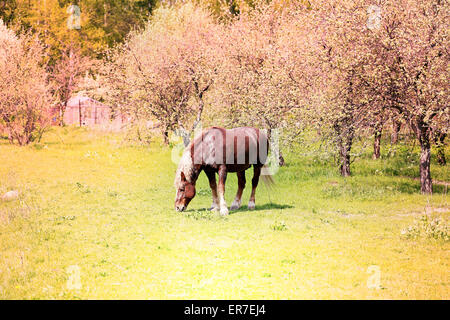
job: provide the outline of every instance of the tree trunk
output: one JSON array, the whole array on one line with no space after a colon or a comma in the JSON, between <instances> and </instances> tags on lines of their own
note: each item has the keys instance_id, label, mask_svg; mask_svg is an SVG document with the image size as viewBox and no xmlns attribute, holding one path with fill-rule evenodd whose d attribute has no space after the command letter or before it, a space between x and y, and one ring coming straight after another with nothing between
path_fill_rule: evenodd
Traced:
<instances>
[{"instance_id":1,"label":"tree trunk","mask_svg":"<svg viewBox=\"0 0 450 320\"><path fill-rule=\"evenodd\" d=\"M430 168L430 148L429 144L423 144L425 145L421 145L420 166L420 172L421 192L424 194L431 194L432 192L432 184Z\"/></svg>"},{"instance_id":2,"label":"tree trunk","mask_svg":"<svg viewBox=\"0 0 450 320\"><path fill-rule=\"evenodd\" d=\"M164 128L163 136L163 140L165 145L169 145L169 132L167 127L165 130Z\"/></svg>"},{"instance_id":3,"label":"tree trunk","mask_svg":"<svg viewBox=\"0 0 450 320\"><path fill-rule=\"evenodd\" d=\"M345 128L346 131L339 136L338 137L339 156L340 162L340 173L343 177L347 177L351 175L350 166L351 162L350 153L352 145L353 139L353 131L350 127L350 129Z\"/></svg>"},{"instance_id":4,"label":"tree trunk","mask_svg":"<svg viewBox=\"0 0 450 320\"><path fill-rule=\"evenodd\" d=\"M393 121L393 125L392 127L393 131L391 137L391 144L398 144L399 132L401 128L401 122L394 120Z\"/></svg>"},{"instance_id":5,"label":"tree trunk","mask_svg":"<svg viewBox=\"0 0 450 320\"><path fill-rule=\"evenodd\" d=\"M376 128L374 136L374 148L373 159L379 159L380 157L381 140L382 134L382 127L378 127L380 128Z\"/></svg>"},{"instance_id":6,"label":"tree trunk","mask_svg":"<svg viewBox=\"0 0 450 320\"><path fill-rule=\"evenodd\" d=\"M104 6L104 10L103 23L104 27L107 27L108 25L108 5L105 1L103 8Z\"/></svg>"},{"instance_id":7,"label":"tree trunk","mask_svg":"<svg viewBox=\"0 0 450 320\"><path fill-rule=\"evenodd\" d=\"M446 134L441 132L438 129L435 134L434 138L436 146L437 152L436 157L437 155L437 161L439 165L444 166L446 165L445 148L445 142Z\"/></svg>"},{"instance_id":8,"label":"tree trunk","mask_svg":"<svg viewBox=\"0 0 450 320\"><path fill-rule=\"evenodd\" d=\"M351 175L350 168L350 155L351 143L349 148L347 144L341 144L340 149L340 163L341 161L340 169L340 173L343 177L347 177Z\"/></svg>"},{"instance_id":9,"label":"tree trunk","mask_svg":"<svg viewBox=\"0 0 450 320\"><path fill-rule=\"evenodd\" d=\"M281 152L281 149L279 152L279 166L281 167L285 165L285 160Z\"/></svg>"},{"instance_id":10,"label":"tree trunk","mask_svg":"<svg viewBox=\"0 0 450 320\"><path fill-rule=\"evenodd\" d=\"M421 194L432 194L432 182L430 169L431 165L431 154L430 133L428 128L422 124L421 123L418 127L419 142L421 147L420 162L420 172Z\"/></svg>"},{"instance_id":11,"label":"tree trunk","mask_svg":"<svg viewBox=\"0 0 450 320\"><path fill-rule=\"evenodd\" d=\"M59 116L60 117L59 120L59 125L61 126L65 126L64 119L64 115L67 108L68 101L66 100L63 105L60 105Z\"/></svg>"},{"instance_id":12,"label":"tree trunk","mask_svg":"<svg viewBox=\"0 0 450 320\"><path fill-rule=\"evenodd\" d=\"M277 137L276 140L277 141L272 141L272 125L270 121L266 118L264 118L268 127L267 132L267 139L268 139L271 150L268 150L268 152L270 152L274 151L274 145L276 145L278 153L278 166L281 167L285 165L285 160L279 147L279 142Z\"/></svg>"},{"instance_id":13,"label":"tree trunk","mask_svg":"<svg viewBox=\"0 0 450 320\"><path fill-rule=\"evenodd\" d=\"M14 143L14 137L12 131L12 129L11 128L7 128L8 139L11 145L12 144Z\"/></svg>"},{"instance_id":14,"label":"tree trunk","mask_svg":"<svg viewBox=\"0 0 450 320\"><path fill-rule=\"evenodd\" d=\"M351 122L352 118L347 116L346 118L340 120L334 124L334 129L337 136L337 143L339 150L340 173L343 177L347 177L351 175L350 167L351 161L350 153L354 136L354 129Z\"/></svg>"},{"instance_id":15,"label":"tree trunk","mask_svg":"<svg viewBox=\"0 0 450 320\"><path fill-rule=\"evenodd\" d=\"M24 146L30 143L31 141L31 135L25 132L22 134L17 135L16 140L17 140L19 145L22 146Z\"/></svg>"},{"instance_id":16,"label":"tree trunk","mask_svg":"<svg viewBox=\"0 0 450 320\"><path fill-rule=\"evenodd\" d=\"M163 141L165 145L169 145L169 130L171 129L171 125L167 122L168 123L163 123L162 126Z\"/></svg>"},{"instance_id":17,"label":"tree trunk","mask_svg":"<svg viewBox=\"0 0 450 320\"><path fill-rule=\"evenodd\" d=\"M190 141L190 132L186 131L183 126L180 126L179 133L183 140L183 143L186 148L189 145Z\"/></svg>"}]
</instances>

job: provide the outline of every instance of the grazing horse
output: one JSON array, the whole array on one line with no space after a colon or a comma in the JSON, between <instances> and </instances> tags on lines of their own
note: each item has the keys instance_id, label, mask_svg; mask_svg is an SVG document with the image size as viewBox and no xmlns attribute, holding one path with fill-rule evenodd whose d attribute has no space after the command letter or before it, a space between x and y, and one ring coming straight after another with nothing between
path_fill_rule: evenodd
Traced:
<instances>
[{"instance_id":1,"label":"grazing horse","mask_svg":"<svg viewBox=\"0 0 450 320\"><path fill-rule=\"evenodd\" d=\"M200 173L204 171L208 178L212 193L212 205L211 210L220 210L221 215L228 215L228 210L224 195L227 172L236 172L238 179L238 191L230 209L237 210L241 205L241 198L246 182L245 171L253 165L254 171L252 182L252 191L248 205L249 209L255 209L255 192L263 166L265 166L268 154L269 145L267 135L261 130L255 128L245 127L230 129L226 129L218 127L213 127L205 130L198 136L185 148L176 173L175 186L177 190L174 208L178 211L184 211L195 195L195 185ZM263 181L268 184L274 184L270 175L262 175ZM219 182L217 187L216 180L216 172L219 177Z\"/></svg>"}]
</instances>

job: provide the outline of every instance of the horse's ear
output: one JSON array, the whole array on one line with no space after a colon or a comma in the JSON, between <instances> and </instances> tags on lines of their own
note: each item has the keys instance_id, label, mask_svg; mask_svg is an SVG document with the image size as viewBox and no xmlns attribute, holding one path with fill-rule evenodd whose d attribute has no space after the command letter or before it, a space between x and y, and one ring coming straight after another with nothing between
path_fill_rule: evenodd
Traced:
<instances>
[{"instance_id":1,"label":"horse's ear","mask_svg":"<svg viewBox=\"0 0 450 320\"><path fill-rule=\"evenodd\" d=\"M181 171L181 180L182 182L186 182L186 178L184 172Z\"/></svg>"}]
</instances>

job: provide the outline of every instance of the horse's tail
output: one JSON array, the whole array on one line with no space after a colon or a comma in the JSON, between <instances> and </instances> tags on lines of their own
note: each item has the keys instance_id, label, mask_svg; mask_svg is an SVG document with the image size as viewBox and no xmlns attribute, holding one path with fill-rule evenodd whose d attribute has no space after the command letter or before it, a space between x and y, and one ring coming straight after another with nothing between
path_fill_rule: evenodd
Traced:
<instances>
[{"instance_id":1,"label":"horse's tail","mask_svg":"<svg viewBox=\"0 0 450 320\"><path fill-rule=\"evenodd\" d=\"M268 174L264 174L260 176L263 182L267 187L268 189L272 189L274 187L275 183L272 177L272 175ZM263 169L267 169L264 171L268 171L269 170L266 164L265 166L264 164Z\"/></svg>"}]
</instances>

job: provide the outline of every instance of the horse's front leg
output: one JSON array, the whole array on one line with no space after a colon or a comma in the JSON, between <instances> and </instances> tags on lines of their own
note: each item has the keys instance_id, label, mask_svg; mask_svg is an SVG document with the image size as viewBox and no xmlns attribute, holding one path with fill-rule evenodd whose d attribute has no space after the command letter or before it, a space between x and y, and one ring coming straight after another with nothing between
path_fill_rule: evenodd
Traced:
<instances>
[{"instance_id":1,"label":"horse's front leg","mask_svg":"<svg viewBox=\"0 0 450 320\"><path fill-rule=\"evenodd\" d=\"M232 210L236 210L240 208L241 204L241 200L243 191L245 187L246 181L245 175L245 171L239 171L241 172L237 172L238 182L238 190L235 198L230 208Z\"/></svg>"},{"instance_id":2,"label":"horse's front leg","mask_svg":"<svg viewBox=\"0 0 450 320\"><path fill-rule=\"evenodd\" d=\"M212 194L212 204L210 210L219 210L219 204L217 190L216 178L215 173L214 171L206 170L205 171L205 172L208 178Z\"/></svg>"},{"instance_id":3,"label":"horse's front leg","mask_svg":"<svg viewBox=\"0 0 450 320\"><path fill-rule=\"evenodd\" d=\"M219 175L219 183L218 188L219 200L220 214L223 215L228 215L228 210L225 199L225 185L227 174L226 164L225 166L224 164L219 167L218 173Z\"/></svg>"}]
</instances>

